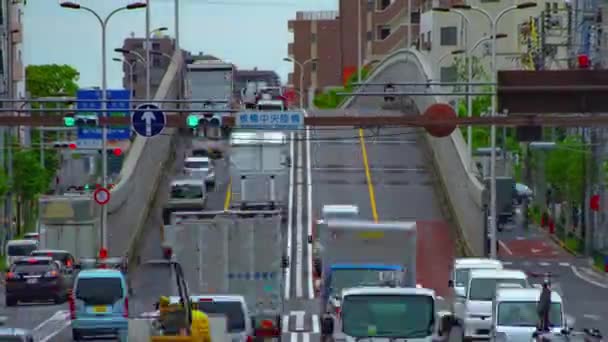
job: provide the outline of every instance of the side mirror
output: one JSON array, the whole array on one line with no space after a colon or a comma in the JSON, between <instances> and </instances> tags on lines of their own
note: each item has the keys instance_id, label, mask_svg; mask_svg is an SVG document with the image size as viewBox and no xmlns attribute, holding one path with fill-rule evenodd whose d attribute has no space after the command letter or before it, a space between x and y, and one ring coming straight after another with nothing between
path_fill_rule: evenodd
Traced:
<instances>
[{"instance_id":1,"label":"side mirror","mask_svg":"<svg viewBox=\"0 0 608 342\"><path fill-rule=\"evenodd\" d=\"M288 268L290 264L289 257L287 256L283 256L281 260L281 267L284 268Z\"/></svg>"},{"instance_id":2,"label":"side mirror","mask_svg":"<svg viewBox=\"0 0 608 342\"><path fill-rule=\"evenodd\" d=\"M75 270L79 270L81 269L81 265L79 264L74 264L72 268Z\"/></svg>"},{"instance_id":3,"label":"side mirror","mask_svg":"<svg viewBox=\"0 0 608 342\"><path fill-rule=\"evenodd\" d=\"M460 288L454 288L454 291L456 296L461 298L465 298L466 297L466 293L465 293L464 289Z\"/></svg>"},{"instance_id":4,"label":"side mirror","mask_svg":"<svg viewBox=\"0 0 608 342\"><path fill-rule=\"evenodd\" d=\"M448 287L450 288L454 288L454 281L450 279L448 282Z\"/></svg>"},{"instance_id":5,"label":"side mirror","mask_svg":"<svg viewBox=\"0 0 608 342\"><path fill-rule=\"evenodd\" d=\"M308 243L311 244L313 243L313 239L312 235L308 235Z\"/></svg>"}]
</instances>

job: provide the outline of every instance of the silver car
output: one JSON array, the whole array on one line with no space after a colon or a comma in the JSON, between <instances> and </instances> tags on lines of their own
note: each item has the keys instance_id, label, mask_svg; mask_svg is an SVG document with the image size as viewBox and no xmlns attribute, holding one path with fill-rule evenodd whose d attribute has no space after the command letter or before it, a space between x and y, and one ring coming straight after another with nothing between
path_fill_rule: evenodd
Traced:
<instances>
[{"instance_id":1,"label":"silver car","mask_svg":"<svg viewBox=\"0 0 608 342\"><path fill-rule=\"evenodd\" d=\"M184 173L191 176L196 177L201 176L205 181L206 185L214 187L216 182L215 171L213 165L208 157L187 157L184 163Z\"/></svg>"}]
</instances>

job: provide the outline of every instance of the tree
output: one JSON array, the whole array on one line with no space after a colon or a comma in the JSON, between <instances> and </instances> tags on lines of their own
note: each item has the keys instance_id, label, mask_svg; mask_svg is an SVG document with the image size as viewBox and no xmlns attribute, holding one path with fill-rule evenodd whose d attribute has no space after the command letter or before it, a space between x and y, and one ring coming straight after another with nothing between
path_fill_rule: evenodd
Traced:
<instances>
[{"instance_id":1,"label":"tree","mask_svg":"<svg viewBox=\"0 0 608 342\"><path fill-rule=\"evenodd\" d=\"M545 174L548 182L557 188L558 193L568 201L572 203L580 203L584 177L583 172L583 164L586 153L584 146L579 136L569 136L562 141L557 143L556 149L550 152L545 163Z\"/></svg>"},{"instance_id":2,"label":"tree","mask_svg":"<svg viewBox=\"0 0 608 342\"><path fill-rule=\"evenodd\" d=\"M468 82L468 70L467 61L466 57L458 56L454 58L453 67L457 68L456 69L456 73L457 77L456 82ZM476 56L471 56L472 74L472 80L486 80L488 77L480 58ZM466 89L466 87L454 87L458 90L462 90Z\"/></svg>"},{"instance_id":3,"label":"tree","mask_svg":"<svg viewBox=\"0 0 608 342\"><path fill-rule=\"evenodd\" d=\"M31 209L35 207L35 201L38 195L46 190L49 184L48 174L39 163L38 154L31 150L19 150L14 155L14 164L13 169L14 175L13 184L13 190L17 197L17 230L21 225L21 220L23 207Z\"/></svg>"},{"instance_id":4,"label":"tree","mask_svg":"<svg viewBox=\"0 0 608 342\"><path fill-rule=\"evenodd\" d=\"M72 96L76 94L78 87L79 72L74 67L67 65L50 64L46 65L29 65L26 69L26 89L31 94L31 98L35 98L51 96L56 96L59 94L64 94L68 96Z\"/></svg>"}]
</instances>

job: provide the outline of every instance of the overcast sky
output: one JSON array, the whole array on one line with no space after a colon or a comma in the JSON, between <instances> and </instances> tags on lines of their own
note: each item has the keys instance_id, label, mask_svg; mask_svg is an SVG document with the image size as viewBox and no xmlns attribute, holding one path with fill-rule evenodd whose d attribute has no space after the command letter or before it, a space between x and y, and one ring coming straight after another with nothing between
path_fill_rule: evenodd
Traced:
<instances>
[{"instance_id":1,"label":"overcast sky","mask_svg":"<svg viewBox=\"0 0 608 342\"><path fill-rule=\"evenodd\" d=\"M337 0L180 0L180 39L182 48L195 53L202 51L235 63L240 68L250 68L271 69L277 71L284 81L292 65L281 60L287 55L287 44L293 39L287 29L287 21L295 17L295 12L299 10L337 10ZM24 58L26 64L70 64L81 72L80 85L84 87L99 86L101 82L101 32L99 23L92 14L79 10L64 9L59 6L60 0L27 0L24 18ZM133 33L140 38L145 33L145 8L117 13L108 23L108 84L110 88L121 88L122 69L120 64L111 60L117 55L113 49L122 46L122 41ZM174 34L174 0L151 0L151 28L167 26L169 36ZM131 0L81 0L76 2L93 9L104 17L114 9L135 1Z\"/></svg>"}]
</instances>

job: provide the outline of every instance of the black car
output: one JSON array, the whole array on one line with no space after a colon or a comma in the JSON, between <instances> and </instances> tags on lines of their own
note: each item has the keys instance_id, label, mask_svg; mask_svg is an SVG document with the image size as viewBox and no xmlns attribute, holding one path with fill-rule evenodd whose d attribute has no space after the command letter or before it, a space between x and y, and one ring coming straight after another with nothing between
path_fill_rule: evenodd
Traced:
<instances>
[{"instance_id":1,"label":"black car","mask_svg":"<svg viewBox=\"0 0 608 342\"><path fill-rule=\"evenodd\" d=\"M43 257L36 257L32 256L17 260L11 265L6 275L5 302L7 306L15 306L20 301L51 300L56 303L63 303L67 298L70 287L70 281L66 279L65 272L61 267L60 263L47 256Z\"/></svg>"}]
</instances>

